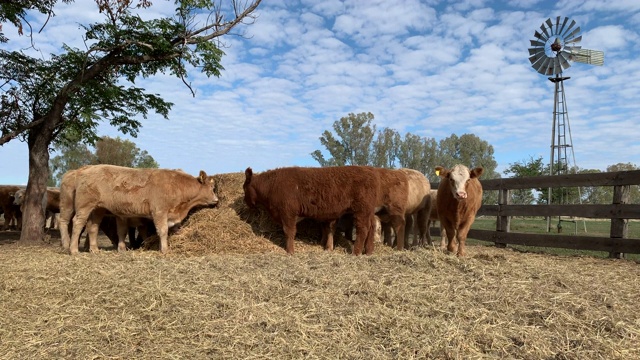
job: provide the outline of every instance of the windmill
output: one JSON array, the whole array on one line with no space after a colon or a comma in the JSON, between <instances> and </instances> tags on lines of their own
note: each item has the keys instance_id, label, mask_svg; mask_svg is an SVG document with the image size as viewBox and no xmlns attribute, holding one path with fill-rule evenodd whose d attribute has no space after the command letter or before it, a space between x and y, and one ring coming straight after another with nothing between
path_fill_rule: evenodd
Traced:
<instances>
[{"instance_id":1,"label":"windmill","mask_svg":"<svg viewBox=\"0 0 640 360\"><path fill-rule=\"evenodd\" d=\"M571 20L567 17L557 16L554 22L550 17L540 25L540 31L536 30L534 34L534 39L530 40L529 59L533 68L542 75L551 75L548 79L554 83L554 102L550 157L550 175L556 175L567 174L569 167L567 149L570 149L572 165L576 167L564 87L564 81L571 77L562 77L562 71L570 67L572 61L588 64L602 66L604 62L604 52L596 50L583 49L578 44L582 39L580 27L576 25L575 20ZM560 197L560 203L566 202L566 195L564 191ZM549 190L548 204L551 204L552 196L551 189ZM561 231L561 220L559 216L558 231ZM546 227L550 230L549 218Z\"/></svg>"}]
</instances>

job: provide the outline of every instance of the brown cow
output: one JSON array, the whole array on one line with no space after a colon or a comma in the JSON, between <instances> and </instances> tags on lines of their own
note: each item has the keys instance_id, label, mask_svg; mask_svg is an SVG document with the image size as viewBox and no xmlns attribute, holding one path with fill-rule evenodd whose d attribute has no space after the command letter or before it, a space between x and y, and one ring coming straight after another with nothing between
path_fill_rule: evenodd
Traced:
<instances>
[{"instance_id":1,"label":"brown cow","mask_svg":"<svg viewBox=\"0 0 640 360\"><path fill-rule=\"evenodd\" d=\"M438 189L436 202L439 219L441 223L441 228L445 230L448 241L447 249L451 252L457 253L458 256L466 256L465 244L468 232L475 219L476 214L481 205L483 192L481 184L478 179L482 175L483 171L483 167L477 167L472 170L463 165L456 165L450 170L437 165L436 170L437 174L442 178Z\"/></svg>"},{"instance_id":2,"label":"brown cow","mask_svg":"<svg viewBox=\"0 0 640 360\"><path fill-rule=\"evenodd\" d=\"M4 223L2 227L2 231L9 229L9 226L12 221L15 220L17 225L17 229L20 230L22 222L22 214L19 206L13 204L14 200L14 196L15 192L25 188L24 186L10 185L0 185L0 206L4 215Z\"/></svg>"},{"instance_id":3,"label":"brown cow","mask_svg":"<svg viewBox=\"0 0 640 360\"><path fill-rule=\"evenodd\" d=\"M428 179L419 171L407 168L398 169L406 174L409 182L409 190L406 202L405 219L405 231L404 242L408 247L409 236L413 228L414 240L411 246L420 246L424 244L428 230L427 225L428 219L431 209L431 203L429 195L431 187ZM384 242L392 247L393 244L391 234L386 216L381 216L382 228Z\"/></svg>"},{"instance_id":4,"label":"brown cow","mask_svg":"<svg viewBox=\"0 0 640 360\"><path fill-rule=\"evenodd\" d=\"M59 188L51 187L47 187L47 190L42 200L42 206L46 216L51 218L49 228L50 229L54 228L55 222L55 217L58 212L59 214L60 192ZM22 206L24 202L26 193L26 189L20 189L14 193L14 205L19 206L21 211L23 211ZM45 220L45 228L46 226L46 218Z\"/></svg>"},{"instance_id":5,"label":"brown cow","mask_svg":"<svg viewBox=\"0 0 640 360\"><path fill-rule=\"evenodd\" d=\"M349 213L353 214L357 236L353 249L353 254L360 255L364 246L366 254L371 254L374 249L373 233L375 212L384 208L398 232L404 234L404 206L408 186L405 174L397 171L363 166L340 166L320 168L290 167L280 168L254 175L251 168L246 169L243 187L245 194L245 202L249 207L254 208L259 205L265 208L274 220L282 225L286 240L286 251L291 255L294 251L294 242L297 222L302 218L312 218L333 225L343 215Z\"/></svg>"},{"instance_id":6,"label":"brown cow","mask_svg":"<svg viewBox=\"0 0 640 360\"><path fill-rule=\"evenodd\" d=\"M77 254L80 234L86 223L89 235L97 233L102 217L109 212L116 217L118 224L119 250L126 250L124 239L128 230L128 218L147 218L153 220L160 242L160 251L165 254L168 249L168 228L181 222L192 208L203 206L215 206L219 200L214 192L214 178L201 171L197 178L180 171L164 169L137 169L108 165L94 165L84 167L74 171L69 177L65 174L61 186L61 201L60 226L63 246L68 245L70 254ZM68 227L70 216L73 212L73 229L69 240ZM92 239L89 250L97 250L97 245Z\"/></svg>"}]
</instances>

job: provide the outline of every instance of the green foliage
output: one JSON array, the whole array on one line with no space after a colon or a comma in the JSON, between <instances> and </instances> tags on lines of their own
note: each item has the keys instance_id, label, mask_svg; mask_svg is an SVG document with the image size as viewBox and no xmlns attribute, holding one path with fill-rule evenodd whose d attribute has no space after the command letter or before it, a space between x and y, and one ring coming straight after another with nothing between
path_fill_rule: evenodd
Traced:
<instances>
[{"instance_id":1,"label":"green foliage","mask_svg":"<svg viewBox=\"0 0 640 360\"><path fill-rule=\"evenodd\" d=\"M509 166L504 171L504 175L511 175L516 178L520 177L524 177L548 175L548 170L545 174L545 168L542 157L536 158L530 157L529 161L523 161L509 164ZM518 204L529 205L539 201L534 194L534 190L532 189L517 189L511 191L511 204ZM536 190L538 194L543 193L546 189L537 188Z\"/></svg>"},{"instance_id":2,"label":"green foliage","mask_svg":"<svg viewBox=\"0 0 640 360\"><path fill-rule=\"evenodd\" d=\"M370 124L374 118L373 113L363 113L357 114L349 113L347 117L343 117L338 121L334 122L333 126L336 136L326 129L320 139L321 143L329 152L332 157L328 160L325 160L321 152L317 150L310 155L323 166L368 165L371 163L371 146L376 130L376 126Z\"/></svg>"}]
</instances>

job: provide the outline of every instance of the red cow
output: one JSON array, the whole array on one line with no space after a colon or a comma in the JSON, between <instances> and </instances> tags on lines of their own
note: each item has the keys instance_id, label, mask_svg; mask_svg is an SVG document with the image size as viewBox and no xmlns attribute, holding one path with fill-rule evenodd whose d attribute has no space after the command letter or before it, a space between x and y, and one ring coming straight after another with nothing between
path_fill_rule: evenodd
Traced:
<instances>
[{"instance_id":1,"label":"red cow","mask_svg":"<svg viewBox=\"0 0 640 360\"><path fill-rule=\"evenodd\" d=\"M9 229L9 225L15 219L17 228L20 231L22 222L22 214L19 206L13 204L14 200L14 193L24 188L24 186L8 185L0 185L0 206L4 215L4 223L2 227L2 231Z\"/></svg>"},{"instance_id":2,"label":"red cow","mask_svg":"<svg viewBox=\"0 0 640 360\"><path fill-rule=\"evenodd\" d=\"M475 219L476 214L481 205L483 192L481 184L478 179L482 175L483 171L483 167L477 167L472 170L463 165L456 165L450 170L437 165L436 170L437 174L442 178L438 189L436 202L439 219L441 223L441 228L445 230L448 241L447 249L451 252L455 253L459 256L466 256L465 244L468 232Z\"/></svg>"},{"instance_id":3,"label":"red cow","mask_svg":"<svg viewBox=\"0 0 640 360\"><path fill-rule=\"evenodd\" d=\"M265 208L276 222L282 224L286 239L286 251L291 255L294 251L294 243L297 221L303 218L311 218L333 225L343 214L352 213L356 229L356 242L353 249L355 255L361 254L364 246L366 254L372 254L374 245L373 230L375 225L374 216L377 210L383 210L389 215L394 226L399 232L404 233L404 208L408 185L406 175L398 171L362 166L340 166L320 168L290 167L280 168L254 175L251 168L246 169L243 187L245 194L245 202L249 207L254 208L259 205Z\"/></svg>"}]
</instances>

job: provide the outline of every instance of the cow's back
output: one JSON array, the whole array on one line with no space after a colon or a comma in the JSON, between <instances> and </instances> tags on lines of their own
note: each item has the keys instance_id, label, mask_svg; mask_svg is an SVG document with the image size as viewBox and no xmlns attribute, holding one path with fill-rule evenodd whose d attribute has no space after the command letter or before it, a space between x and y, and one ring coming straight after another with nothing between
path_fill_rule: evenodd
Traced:
<instances>
[{"instance_id":1,"label":"cow's back","mask_svg":"<svg viewBox=\"0 0 640 360\"><path fill-rule=\"evenodd\" d=\"M76 212L79 207L98 207L106 209L119 216L151 218L154 211L160 209L169 210L183 203L191 201L200 190L201 185L195 177L181 171L165 169L137 169L108 165L95 165L83 169L77 180L76 195Z\"/></svg>"},{"instance_id":2,"label":"cow's back","mask_svg":"<svg viewBox=\"0 0 640 360\"><path fill-rule=\"evenodd\" d=\"M351 210L355 207L371 206L375 207L375 194L370 192L372 188L379 188L378 180L371 167L362 166L345 166L341 167L312 168L298 167L280 168L253 175L250 185L258 194L258 202L267 208L276 209L280 212L294 212L297 216L314 218L319 220L328 219L336 219L345 212Z\"/></svg>"},{"instance_id":3,"label":"cow's back","mask_svg":"<svg viewBox=\"0 0 640 360\"><path fill-rule=\"evenodd\" d=\"M408 181L407 205L406 211L408 214L412 214L419 210L429 206L430 202L429 194L431 189L429 180L420 172L413 169L403 168L399 170L405 173Z\"/></svg>"}]
</instances>

